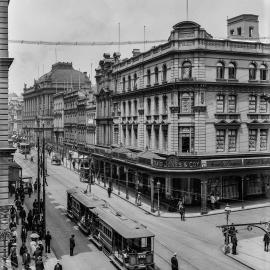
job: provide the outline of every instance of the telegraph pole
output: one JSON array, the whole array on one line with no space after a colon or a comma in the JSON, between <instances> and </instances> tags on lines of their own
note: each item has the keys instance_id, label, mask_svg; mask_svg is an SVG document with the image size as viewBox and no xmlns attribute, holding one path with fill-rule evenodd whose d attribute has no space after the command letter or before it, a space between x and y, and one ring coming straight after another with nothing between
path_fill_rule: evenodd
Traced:
<instances>
[{"instance_id":1,"label":"telegraph pole","mask_svg":"<svg viewBox=\"0 0 270 270\"><path fill-rule=\"evenodd\" d=\"M37 157L38 155L37 170L37 181L38 197L38 212L40 215L40 150L39 133L39 120L38 122L38 128L37 145L38 150Z\"/></svg>"},{"instance_id":2,"label":"telegraph pole","mask_svg":"<svg viewBox=\"0 0 270 270\"><path fill-rule=\"evenodd\" d=\"M44 122L42 126L43 128L43 150L42 148L43 162L42 166L43 174L43 218L44 224L43 223L44 228L43 226L44 231L43 231L45 236L46 232L46 203L45 190L46 180L45 163L45 144L44 127Z\"/></svg>"}]
</instances>

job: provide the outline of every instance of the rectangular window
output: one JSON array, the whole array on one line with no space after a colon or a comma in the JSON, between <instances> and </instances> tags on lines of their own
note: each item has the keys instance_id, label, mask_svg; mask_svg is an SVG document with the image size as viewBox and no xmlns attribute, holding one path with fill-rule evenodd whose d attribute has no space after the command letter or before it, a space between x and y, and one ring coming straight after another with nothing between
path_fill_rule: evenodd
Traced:
<instances>
[{"instance_id":1,"label":"rectangular window","mask_svg":"<svg viewBox=\"0 0 270 270\"><path fill-rule=\"evenodd\" d=\"M253 31L254 29L251 25L249 28L249 37L252 37L253 35Z\"/></svg>"},{"instance_id":2,"label":"rectangular window","mask_svg":"<svg viewBox=\"0 0 270 270\"><path fill-rule=\"evenodd\" d=\"M164 127L163 132L163 150L167 151L168 147L168 129Z\"/></svg>"},{"instance_id":3,"label":"rectangular window","mask_svg":"<svg viewBox=\"0 0 270 270\"><path fill-rule=\"evenodd\" d=\"M264 97L260 97L260 108L259 106L260 113L267 113L267 102L265 98Z\"/></svg>"},{"instance_id":4,"label":"rectangular window","mask_svg":"<svg viewBox=\"0 0 270 270\"><path fill-rule=\"evenodd\" d=\"M163 96L163 113L166 114L167 114L168 110L167 96L165 96L167 95Z\"/></svg>"},{"instance_id":5,"label":"rectangular window","mask_svg":"<svg viewBox=\"0 0 270 270\"><path fill-rule=\"evenodd\" d=\"M151 147L151 126L147 127L147 145L150 149Z\"/></svg>"},{"instance_id":6,"label":"rectangular window","mask_svg":"<svg viewBox=\"0 0 270 270\"><path fill-rule=\"evenodd\" d=\"M192 92L188 92L190 93L184 93L180 94L180 105L181 113L191 113L193 112L194 102L194 93Z\"/></svg>"},{"instance_id":7,"label":"rectangular window","mask_svg":"<svg viewBox=\"0 0 270 270\"><path fill-rule=\"evenodd\" d=\"M137 110L137 100L134 100L134 114L136 117L138 113Z\"/></svg>"},{"instance_id":8,"label":"rectangular window","mask_svg":"<svg viewBox=\"0 0 270 270\"><path fill-rule=\"evenodd\" d=\"M257 137L257 130L255 129L249 129L249 151L256 151Z\"/></svg>"},{"instance_id":9,"label":"rectangular window","mask_svg":"<svg viewBox=\"0 0 270 270\"><path fill-rule=\"evenodd\" d=\"M231 113L235 113L236 111L236 96L234 95L229 95L228 98L228 112Z\"/></svg>"},{"instance_id":10,"label":"rectangular window","mask_svg":"<svg viewBox=\"0 0 270 270\"><path fill-rule=\"evenodd\" d=\"M147 114L150 115L151 115L151 99L149 99L151 98L147 99Z\"/></svg>"},{"instance_id":11,"label":"rectangular window","mask_svg":"<svg viewBox=\"0 0 270 270\"><path fill-rule=\"evenodd\" d=\"M241 27L238 27L237 30L237 35L240 36L241 36L242 30L241 32Z\"/></svg>"},{"instance_id":12,"label":"rectangular window","mask_svg":"<svg viewBox=\"0 0 270 270\"><path fill-rule=\"evenodd\" d=\"M236 150L237 134L237 130L233 130L235 129L231 130L228 130L228 151L231 152L235 152Z\"/></svg>"},{"instance_id":13,"label":"rectangular window","mask_svg":"<svg viewBox=\"0 0 270 270\"><path fill-rule=\"evenodd\" d=\"M217 113L223 113L224 111L224 95L217 95L217 104L216 102L217 106Z\"/></svg>"},{"instance_id":14,"label":"rectangular window","mask_svg":"<svg viewBox=\"0 0 270 270\"><path fill-rule=\"evenodd\" d=\"M268 130L266 129L261 129L260 132L260 150L263 151L267 150L267 144Z\"/></svg>"},{"instance_id":15,"label":"rectangular window","mask_svg":"<svg viewBox=\"0 0 270 270\"><path fill-rule=\"evenodd\" d=\"M155 128L155 149L159 149L159 125L158 128Z\"/></svg>"},{"instance_id":16,"label":"rectangular window","mask_svg":"<svg viewBox=\"0 0 270 270\"><path fill-rule=\"evenodd\" d=\"M122 141L125 146L126 144L126 126L123 126L123 140Z\"/></svg>"},{"instance_id":17,"label":"rectangular window","mask_svg":"<svg viewBox=\"0 0 270 270\"><path fill-rule=\"evenodd\" d=\"M138 145L138 129L136 125L134 128L133 126L134 132L134 146L137 147Z\"/></svg>"},{"instance_id":18,"label":"rectangular window","mask_svg":"<svg viewBox=\"0 0 270 270\"><path fill-rule=\"evenodd\" d=\"M193 153L194 149L194 128L192 127L180 127L179 130L179 152L189 152Z\"/></svg>"},{"instance_id":19,"label":"rectangular window","mask_svg":"<svg viewBox=\"0 0 270 270\"><path fill-rule=\"evenodd\" d=\"M217 130L216 133L216 151L219 152L224 152L225 150L225 130Z\"/></svg>"},{"instance_id":20,"label":"rectangular window","mask_svg":"<svg viewBox=\"0 0 270 270\"><path fill-rule=\"evenodd\" d=\"M118 127L115 127L114 130L114 144L118 144L119 132L119 131Z\"/></svg>"},{"instance_id":21,"label":"rectangular window","mask_svg":"<svg viewBox=\"0 0 270 270\"><path fill-rule=\"evenodd\" d=\"M251 96L249 96L249 112L252 113L256 113L257 101L257 97L253 95Z\"/></svg>"},{"instance_id":22,"label":"rectangular window","mask_svg":"<svg viewBox=\"0 0 270 270\"><path fill-rule=\"evenodd\" d=\"M155 114L159 114L159 98L157 97L155 97Z\"/></svg>"}]
</instances>

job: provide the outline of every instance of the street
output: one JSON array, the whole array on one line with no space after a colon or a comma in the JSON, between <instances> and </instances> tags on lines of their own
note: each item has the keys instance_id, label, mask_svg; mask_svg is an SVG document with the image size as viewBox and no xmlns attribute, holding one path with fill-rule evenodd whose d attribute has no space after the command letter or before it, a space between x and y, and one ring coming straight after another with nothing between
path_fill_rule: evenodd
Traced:
<instances>
[{"instance_id":1,"label":"street","mask_svg":"<svg viewBox=\"0 0 270 270\"><path fill-rule=\"evenodd\" d=\"M96 185L92 185L92 192L98 196L108 201L114 208L119 210L124 213L127 217L138 221L143 224L156 235L155 240L155 261L159 269L165 270L170 269L170 259L173 253L176 252L180 263L181 269L234 269L239 270L247 268L223 254L222 249L224 239L221 230L217 229L216 225L225 224L225 215L218 215L187 219L185 222L181 222L180 218L160 218L147 214L140 209L124 201L113 195L109 200L107 197L107 191ZM63 166L59 166L51 165L48 159L48 175L47 179L48 185L46 188L47 200L47 227L51 232L53 236L52 246L57 257L62 257L63 262L69 259L69 245L68 241L71 234L75 234L76 242L75 257L79 257L83 262L78 269L82 269L86 265L91 265L92 269L114 269L105 255L101 252L97 250L69 219L65 216L66 202L66 189L76 186L81 187L85 189L87 184L80 182L77 174ZM230 217L230 222L257 222L269 215L269 208L263 208L242 212L232 213ZM24 158L21 154L16 153L15 158L16 162L21 165L25 174L31 175L35 180L36 170L36 163L32 163ZM255 230L250 232L245 229L239 229L238 238L241 239L263 235L261 231Z\"/></svg>"}]
</instances>

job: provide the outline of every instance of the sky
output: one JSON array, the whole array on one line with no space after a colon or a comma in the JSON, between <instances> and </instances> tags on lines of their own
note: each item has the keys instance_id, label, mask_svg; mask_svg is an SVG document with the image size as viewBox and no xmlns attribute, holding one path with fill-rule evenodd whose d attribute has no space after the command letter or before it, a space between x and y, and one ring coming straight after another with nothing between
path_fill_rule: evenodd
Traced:
<instances>
[{"instance_id":1,"label":"sky","mask_svg":"<svg viewBox=\"0 0 270 270\"><path fill-rule=\"evenodd\" d=\"M63 41L69 41L73 42L80 41L118 41L118 26L120 22L120 36L121 41L143 40L145 27L145 40L167 40L174 24L187 19L186 4L187 0L11 0L9 6L9 40ZM29 86L33 85L34 80L43 74L49 72L53 64L58 61L65 62L72 62L75 69L87 72L95 84L95 69L105 53L112 53L118 50L118 46L52 46L30 45L9 43L9 56L15 59L10 68L9 87L9 92L15 92L21 95L25 83ZM226 20L237 15L249 13L259 15L260 24L259 29L261 37L270 37L270 0L188 0L188 19L198 23L215 37L226 38ZM121 58L128 58L132 56L132 49L144 50L143 44L127 45L120 46ZM145 45L146 50L159 43Z\"/></svg>"}]
</instances>

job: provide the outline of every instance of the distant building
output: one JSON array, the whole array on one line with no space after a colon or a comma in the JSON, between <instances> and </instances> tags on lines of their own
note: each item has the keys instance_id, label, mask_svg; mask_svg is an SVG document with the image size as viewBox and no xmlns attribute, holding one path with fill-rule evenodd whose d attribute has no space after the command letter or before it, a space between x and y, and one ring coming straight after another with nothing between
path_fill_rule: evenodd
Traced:
<instances>
[{"instance_id":1,"label":"distant building","mask_svg":"<svg viewBox=\"0 0 270 270\"><path fill-rule=\"evenodd\" d=\"M23 101L23 97L21 96L17 96L17 94L13 93L12 93L8 95L8 103L9 119L9 123L8 121L9 127L9 137L14 136L20 136L22 132L22 119Z\"/></svg>"},{"instance_id":2,"label":"distant building","mask_svg":"<svg viewBox=\"0 0 270 270\"><path fill-rule=\"evenodd\" d=\"M211 193L223 199L230 199L242 201L251 196L270 196L270 156L269 152L270 138L270 92L269 88L270 44L259 42L258 23L258 16L249 14L228 19L228 39L216 39L198 24L191 21L184 21L174 25L167 42L142 53L134 49L132 58L120 60L116 53L112 57L106 53L96 70L97 90L97 146L93 155L97 167L103 175L104 182L110 185L120 183L125 186L127 195L129 189L140 191L151 198L151 206L154 211L154 198L157 192L157 182L161 183L159 189L162 202L175 205L176 200L181 199L187 204L201 204L203 214L207 211L207 202Z\"/></svg>"},{"instance_id":3,"label":"distant building","mask_svg":"<svg viewBox=\"0 0 270 270\"><path fill-rule=\"evenodd\" d=\"M34 85L30 87L24 87L23 95L24 101L23 128L26 137L29 142L36 143L38 126L41 127L44 123L44 132L47 145L50 146L56 145L56 134L54 128L54 120L53 95L59 92L67 91L71 91L76 88L81 87L86 89L90 88L90 81L86 74L74 69L71 63L59 62L51 66L52 68L50 72L40 77L39 79L34 81Z\"/></svg>"}]
</instances>

